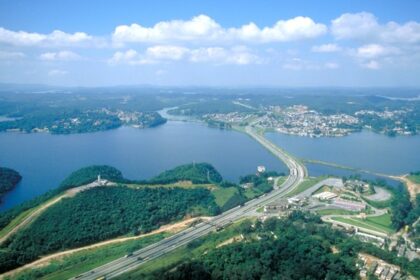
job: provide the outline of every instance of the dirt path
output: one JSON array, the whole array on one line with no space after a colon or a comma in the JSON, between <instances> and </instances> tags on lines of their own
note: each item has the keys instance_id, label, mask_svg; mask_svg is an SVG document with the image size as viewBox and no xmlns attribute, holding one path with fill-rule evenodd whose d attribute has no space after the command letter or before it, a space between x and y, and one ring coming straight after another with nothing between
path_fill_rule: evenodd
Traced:
<instances>
[{"instance_id":1,"label":"dirt path","mask_svg":"<svg viewBox=\"0 0 420 280\"><path fill-rule=\"evenodd\" d=\"M175 233L180 231L186 228L193 222L199 219L206 220L212 219L209 217L196 217L194 218L190 218L177 223L165 225L154 231L144 234L136 236L128 237L122 237L113 239L74 249L72 249L60 252L45 256L40 259L8 272L4 274L0 275L0 279L3 279L7 276L11 276L22 271L26 269L31 269L48 265L52 260L56 260L84 250L95 249L107 245L138 239L148 236L160 233L166 232Z\"/></svg>"},{"instance_id":2,"label":"dirt path","mask_svg":"<svg viewBox=\"0 0 420 280\"><path fill-rule=\"evenodd\" d=\"M7 240L10 236L17 232L18 230L27 225L31 222L43 212L48 208L60 201L65 197L68 195L64 194L45 204L41 207L33 212L27 217L24 219L12 229L2 237L0 239L0 243L2 243Z\"/></svg>"},{"instance_id":3,"label":"dirt path","mask_svg":"<svg viewBox=\"0 0 420 280\"><path fill-rule=\"evenodd\" d=\"M412 181L408 179L408 174L401 176L391 176L391 178L404 182L410 195L411 200L415 202L416 196L419 192L420 194L420 184L417 184Z\"/></svg>"},{"instance_id":4,"label":"dirt path","mask_svg":"<svg viewBox=\"0 0 420 280\"><path fill-rule=\"evenodd\" d=\"M61 195L52 200L40 205L40 207L31 213L12 229L10 231L0 238L0 244L7 240L11 236L17 232L20 229L31 223L33 221L41 214L50 207L61 201L62 199L75 196L79 192L93 188L99 186L112 186L116 183L108 182L101 184L95 181L89 184L70 189L65 192Z\"/></svg>"}]
</instances>

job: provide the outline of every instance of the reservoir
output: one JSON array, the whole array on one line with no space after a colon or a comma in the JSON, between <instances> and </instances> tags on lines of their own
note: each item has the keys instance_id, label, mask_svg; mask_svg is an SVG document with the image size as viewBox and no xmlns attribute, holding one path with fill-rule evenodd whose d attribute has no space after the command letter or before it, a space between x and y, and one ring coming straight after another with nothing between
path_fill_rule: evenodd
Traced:
<instances>
[{"instance_id":1,"label":"reservoir","mask_svg":"<svg viewBox=\"0 0 420 280\"><path fill-rule=\"evenodd\" d=\"M211 128L201 123L193 122L171 121L157 128L139 129L127 127L102 132L66 135L53 135L45 133L24 134L20 133L0 133L0 166L13 168L23 175L21 183L13 190L4 196L0 207L0 211L14 206L57 187L62 180L72 172L82 167L94 164L104 164L114 166L123 172L124 176L130 179L148 179L163 171L182 164L197 162L207 162L212 164L226 180L238 182L240 176L256 172L257 165L265 165L268 170L287 172L286 167L275 157L255 141L246 135L236 131ZM404 137L390 137L366 131L344 137L334 138L313 138L293 136L276 133L266 133L267 138L290 153L300 158L320 160L371 171L397 175L420 170L420 136ZM311 176L328 175L347 176L355 172L311 163L306 165ZM370 180L376 176L368 176Z\"/></svg>"},{"instance_id":2,"label":"reservoir","mask_svg":"<svg viewBox=\"0 0 420 280\"><path fill-rule=\"evenodd\" d=\"M286 167L275 157L255 141L246 135L236 131L211 128L199 123L170 121L165 124L154 128L140 129L125 127L104 132L66 135L54 135L43 133L24 134L20 133L0 133L0 166L12 168L18 171L23 177L21 183L13 190L4 196L0 206L0 210L4 210L30 199L58 186L61 181L72 172L82 167L94 164L104 164L113 166L121 170L124 176L131 179L147 179L178 165L195 162L207 162L212 164L222 175L226 180L238 182L240 176L255 173L257 165L265 165L268 170L275 170L281 172L287 172Z\"/></svg>"},{"instance_id":3,"label":"reservoir","mask_svg":"<svg viewBox=\"0 0 420 280\"><path fill-rule=\"evenodd\" d=\"M300 158L324 161L354 168L393 175L399 175L420 170L420 135L412 136L404 136L390 137L368 131L364 131L343 137L330 137L314 138L294 136L277 133L267 133L266 137L274 143L294 155ZM332 168L316 164L308 164L308 168L310 175L316 176L331 173Z\"/></svg>"}]
</instances>

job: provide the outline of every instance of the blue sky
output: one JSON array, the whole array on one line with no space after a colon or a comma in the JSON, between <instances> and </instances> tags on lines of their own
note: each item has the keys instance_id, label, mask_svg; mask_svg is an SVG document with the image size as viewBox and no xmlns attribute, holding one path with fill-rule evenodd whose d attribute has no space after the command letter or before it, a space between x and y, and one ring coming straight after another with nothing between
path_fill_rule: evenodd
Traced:
<instances>
[{"instance_id":1,"label":"blue sky","mask_svg":"<svg viewBox=\"0 0 420 280\"><path fill-rule=\"evenodd\" d=\"M407 1L157 1L37 1L1 0L0 5L0 82L87 86L132 85L137 84L219 86L420 86L420 1Z\"/></svg>"}]
</instances>

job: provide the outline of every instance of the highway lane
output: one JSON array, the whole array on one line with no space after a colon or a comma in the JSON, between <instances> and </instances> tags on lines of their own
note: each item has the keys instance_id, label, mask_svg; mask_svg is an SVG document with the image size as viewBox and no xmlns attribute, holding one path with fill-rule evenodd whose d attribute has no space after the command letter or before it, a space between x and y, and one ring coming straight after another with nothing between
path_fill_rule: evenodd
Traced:
<instances>
[{"instance_id":1,"label":"highway lane","mask_svg":"<svg viewBox=\"0 0 420 280\"><path fill-rule=\"evenodd\" d=\"M287 195L291 191L301 183L306 174L306 170L304 166L282 150L266 139L261 135L257 134L252 128L247 127L246 132L252 137L285 163L290 171L289 175L286 181L282 184L280 188L253 200L249 201L242 206L235 207L213 218L207 222L203 222L199 224L137 251L129 256L123 257L75 277L74 279L94 280L103 277L109 279L117 276L134 269L148 261L155 259L215 230L220 227L238 220L248 215L260 207Z\"/></svg>"}]
</instances>

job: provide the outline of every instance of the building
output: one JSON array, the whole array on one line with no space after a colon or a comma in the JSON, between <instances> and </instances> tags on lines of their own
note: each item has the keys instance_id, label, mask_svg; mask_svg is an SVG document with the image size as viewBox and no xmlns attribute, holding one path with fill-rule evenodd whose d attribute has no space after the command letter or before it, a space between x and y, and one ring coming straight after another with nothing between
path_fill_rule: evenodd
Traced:
<instances>
[{"instance_id":1,"label":"building","mask_svg":"<svg viewBox=\"0 0 420 280\"><path fill-rule=\"evenodd\" d=\"M333 205L340 208L347 210L354 211L360 211L365 210L366 206L367 205L361 202L346 200L338 198L335 198L333 201Z\"/></svg>"},{"instance_id":2,"label":"building","mask_svg":"<svg viewBox=\"0 0 420 280\"><path fill-rule=\"evenodd\" d=\"M337 197L337 194L327 191L324 191L326 192L322 192L314 195L312 197L322 200L330 200Z\"/></svg>"},{"instance_id":3,"label":"building","mask_svg":"<svg viewBox=\"0 0 420 280\"><path fill-rule=\"evenodd\" d=\"M265 166L261 165L257 167L257 172L260 173L264 173L266 170Z\"/></svg>"},{"instance_id":4,"label":"building","mask_svg":"<svg viewBox=\"0 0 420 280\"><path fill-rule=\"evenodd\" d=\"M288 198L288 203L291 204L296 204L300 203L301 199L297 197L291 197L293 198Z\"/></svg>"},{"instance_id":5,"label":"building","mask_svg":"<svg viewBox=\"0 0 420 280\"><path fill-rule=\"evenodd\" d=\"M108 181L109 180L103 179L101 179L101 175L99 173L96 181L96 184L100 186L104 186L107 185Z\"/></svg>"},{"instance_id":6,"label":"building","mask_svg":"<svg viewBox=\"0 0 420 280\"><path fill-rule=\"evenodd\" d=\"M286 199L282 199L270 203L265 206L264 207L264 213L275 213L287 211L289 208L290 210L290 205L288 201Z\"/></svg>"},{"instance_id":7,"label":"building","mask_svg":"<svg viewBox=\"0 0 420 280\"><path fill-rule=\"evenodd\" d=\"M255 187L253 186L255 185L251 182L243 184L240 186L244 189L247 189Z\"/></svg>"}]
</instances>

